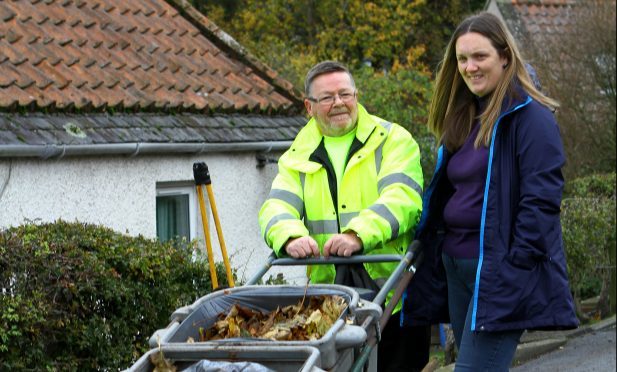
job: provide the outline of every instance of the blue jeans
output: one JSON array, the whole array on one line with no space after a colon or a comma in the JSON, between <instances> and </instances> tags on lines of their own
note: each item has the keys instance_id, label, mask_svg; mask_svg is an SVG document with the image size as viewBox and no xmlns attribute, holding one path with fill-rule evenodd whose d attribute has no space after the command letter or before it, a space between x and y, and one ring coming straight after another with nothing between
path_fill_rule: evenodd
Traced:
<instances>
[{"instance_id":1,"label":"blue jeans","mask_svg":"<svg viewBox=\"0 0 617 372\"><path fill-rule=\"evenodd\" d=\"M458 352L458 356L456 361L455 372L470 371L476 372L485 371L508 371L517 348L523 330L517 330L490 332L471 331L471 318L473 306L472 302L478 259L462 259L454 258L444 253L442 256L446 272L448 289L449 313L452 327Z\"/></svg>"}]
</instances>

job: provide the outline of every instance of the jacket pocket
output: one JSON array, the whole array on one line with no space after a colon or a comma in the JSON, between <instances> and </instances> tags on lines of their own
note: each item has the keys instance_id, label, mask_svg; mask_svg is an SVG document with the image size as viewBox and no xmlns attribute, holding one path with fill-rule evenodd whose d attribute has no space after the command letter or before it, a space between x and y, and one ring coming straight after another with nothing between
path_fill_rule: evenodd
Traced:
<instances>
[{"instance_id":1,"label":"jacket pocket","mask_svg":"<svg viewBox=\"0 0 617 372\"><path fill-rule=\"evenodd\" d=\"M520 269L528 270L532 270L536 267L538 263L547 260L547 255L532 255L522 251L518 250L513 250L507 255L506 260L513 266Z\"/></svg>"}]
</instances>

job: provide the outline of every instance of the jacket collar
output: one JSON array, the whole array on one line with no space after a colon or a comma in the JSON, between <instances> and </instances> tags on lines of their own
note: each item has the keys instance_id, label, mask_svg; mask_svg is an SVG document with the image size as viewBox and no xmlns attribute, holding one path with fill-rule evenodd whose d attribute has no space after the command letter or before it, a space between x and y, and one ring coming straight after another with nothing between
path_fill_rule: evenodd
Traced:
<instances>
[{"instance_id":1,"label":"jacket collar","mask_svg":"<svg viewBox=\"0 0 617 372\"><path fill-rule=\"evenodd\" d=\"M305 126L300 131L294 140L290 148L281 156L279 161L285 166L306 173L312 173L318 170L322 165L309 160L310 156L317 148L322 141L323 137L314 118L311 118ZM358 119L356 127L356 139L365 144L371 134L378 124L373 116L369 114L363 106L358 103Z\"/></svg>"},{"instance_id":2,"label":"jacket collar","mask_svg":"<svg viewBox=\"0 0 617 372\"><path fill-rule=\"evenodd\" d=\"M501 108L501 115L502 115L511 111L516 107L526 102L529 95L516 80L511 84L508 93L504 98Z\"/></svg>"}]
</instances>

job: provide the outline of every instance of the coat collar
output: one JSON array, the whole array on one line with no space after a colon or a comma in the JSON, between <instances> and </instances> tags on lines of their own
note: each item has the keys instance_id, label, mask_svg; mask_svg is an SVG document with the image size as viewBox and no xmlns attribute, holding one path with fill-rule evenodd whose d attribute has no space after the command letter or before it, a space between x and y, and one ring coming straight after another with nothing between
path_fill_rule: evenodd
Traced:
<instances>
[{"instance_id":1,"label":"coat collar","mask_svg":"<svg viewBox=\"0 0 617 372\"><path fill-rule=\"evenodd\" d=\"M508 94L504 98L501 108L501 114L507 113L511 111L516 107L526 102L529 95L522 87L517 81L514 81L508 90Z\"/></svg>"},{"instance_id":2,"label":"coat collar","mask_svg":"<svg viewBox=\"0 0 617 372\"><path fill-rule=\"evenodd\" d=\"M309 160L311 155L323 140L323 136L320 131L314 118L311 118L305 126L300 131L294 140L290 148L281 156L279 161L285 166L306 173L312 173L318 170L322 165ZM375 117L369 114L362 105L358 103L358 121L356 127L356 138L365 145L372 132L378 124Z\"/></svg>"}]
</instances>

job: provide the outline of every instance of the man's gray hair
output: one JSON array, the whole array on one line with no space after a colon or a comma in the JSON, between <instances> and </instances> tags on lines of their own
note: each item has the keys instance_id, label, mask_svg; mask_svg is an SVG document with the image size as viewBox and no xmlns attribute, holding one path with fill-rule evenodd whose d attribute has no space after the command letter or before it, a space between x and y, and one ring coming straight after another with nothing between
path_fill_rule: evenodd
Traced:
<instances>
[{"instance_id":1,"label":"man's gray hair","mask_svg":"<svg viewBox=\"0 0 617 372\"><path fill-rule=\"evenodd\" d=\"M351 73L347 67L343 64L335 61L323 61L313 66L308 72L305 79L304 87L305 91L305 94L308 98L310 95L310 90L312 82L319 76L325 74L336 72L344 72L348 74L350 78L352 85L355 90L355 82Z\"/></svg>"}]
</instances>

